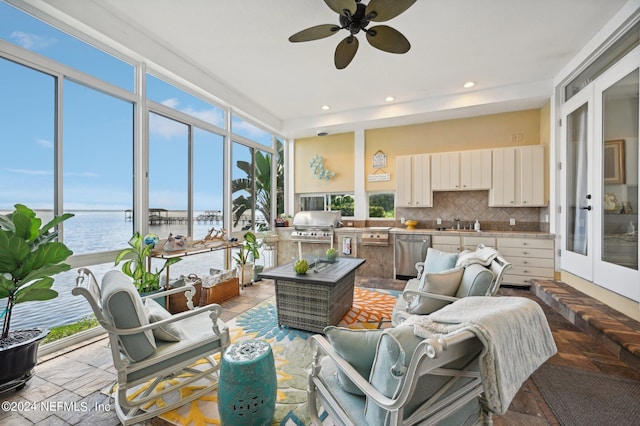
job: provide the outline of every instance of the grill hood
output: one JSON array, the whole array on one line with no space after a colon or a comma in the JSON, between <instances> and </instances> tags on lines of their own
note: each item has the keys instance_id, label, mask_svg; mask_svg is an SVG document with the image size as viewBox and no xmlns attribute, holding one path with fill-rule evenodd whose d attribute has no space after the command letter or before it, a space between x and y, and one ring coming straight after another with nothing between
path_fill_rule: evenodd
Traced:
<instances>
[{"instance_id":1,"label":"grill hood","mask_svg":"<svg viewBox=\"0 0 640 426\"><path fill-rule=\"evenodd\" d=\"M341 226L341 213L338 211L303 211L295 214L293 221L293 227L296 229L332 229Z\"/></svg>"}]
</instances>

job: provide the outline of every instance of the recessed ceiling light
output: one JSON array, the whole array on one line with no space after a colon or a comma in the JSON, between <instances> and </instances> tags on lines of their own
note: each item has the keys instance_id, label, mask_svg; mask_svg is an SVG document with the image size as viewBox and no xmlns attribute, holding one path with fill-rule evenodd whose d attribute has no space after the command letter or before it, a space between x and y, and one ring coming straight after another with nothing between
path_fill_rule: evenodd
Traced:
<instances>
[{"instance_id":1,"label":"recessed ceiling light","mask_svg":"<svg viewBox=\"0 0 640 426\"><path fill-rule=\"evenodd\" d=\"M328 105L322 105L321 109L324 110L329 110L330 108L330 106Z\"/></svg>"},{"instance_id":2,"label":"recessed ceiling light","mask_svg":"<svg viewBox=\"0 0 640 426\"><path fill-rule=\"evenodd\" d=\"M390 102L394 101L396 99L392 96L387 96L385 99L385 101Z\"/></svg>"},{"instance_id":3,"label":"recessed ceiling light","mask_svg":"<svg viewBox=\"0 0 640 426\"><path fill-rule=\"evenodd\" d=\"M475 82L471 81L469 81L464 84L464 88L470 88L474 86L475 84Z\"/></svg>"}]
</instances>

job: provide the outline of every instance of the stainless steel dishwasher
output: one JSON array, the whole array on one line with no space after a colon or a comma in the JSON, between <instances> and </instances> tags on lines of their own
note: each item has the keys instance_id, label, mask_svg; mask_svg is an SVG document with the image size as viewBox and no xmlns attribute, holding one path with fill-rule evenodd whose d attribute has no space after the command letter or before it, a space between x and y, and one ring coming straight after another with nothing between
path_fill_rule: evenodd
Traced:
<instances>
[{"instance_id":1,"label":"stainless steel dishwasher","mask_svg":"<svg viewBox=\"0 0 640 426\"><path fill-rule=\"evenodd\" d=\"M415 264L425 259L427 250L431 245L431 234L396 234L395 239L394 253L395 263L395 275L397 279L406 279L415 278L417 275Z\"/></svg>"}]
</instances>

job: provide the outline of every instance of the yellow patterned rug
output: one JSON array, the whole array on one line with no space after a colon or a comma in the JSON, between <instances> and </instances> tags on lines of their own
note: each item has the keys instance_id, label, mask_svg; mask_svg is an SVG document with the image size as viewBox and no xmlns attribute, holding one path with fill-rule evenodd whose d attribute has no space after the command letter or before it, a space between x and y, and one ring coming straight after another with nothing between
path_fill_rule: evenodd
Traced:
<instances>
[{"instance_id":1,"label":"yellow patterned rug","mask_svg":"<svg viewBox=\"0 0 640 426\"><path fill-rule=\"evenodd\" d=\"M261 339L269 342L273 351L277 375L278 391L273 425L296 426L309 425L310 421L307 408L307 387L306 370L311 363L311 352L307 345L307 340L312 333L286 327L278 327L276 306L274 297L258 305L228 322L232 342L251 339ZM356 287L354 293L354 302L352 307L337 325L357 329L373 329L390 327L391 314L399 292L395 291L371 289ZM160 417L176 425L220 425L217 403L217 392L215 391L182 407L164 414ZM136 393L143 392L146 386L142 386ZM162 405L169 401L157 401L157 404Z\"/></svg>"}]
</instances>

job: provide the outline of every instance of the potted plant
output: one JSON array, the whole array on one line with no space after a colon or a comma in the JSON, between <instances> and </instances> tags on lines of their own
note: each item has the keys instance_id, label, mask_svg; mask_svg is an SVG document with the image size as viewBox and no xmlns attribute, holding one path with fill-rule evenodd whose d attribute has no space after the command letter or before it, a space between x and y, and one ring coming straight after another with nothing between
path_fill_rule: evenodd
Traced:
<instances>
[{"instance_id":1,"label":"potted plant","mask_svg":"<svg viewBox=\"0 0 640 426\"><path fill-rule=\"evenodd\" d=\"M126 257L126 260L122 266L123 273L132 278L139 293L144 296L150 294L161 291L162 286L160 280L161 273L169 266L182 260L178 257L166 259L161 269L152 272L146 268L152 251L158 240L153 234L142 237L139 232L135 232L128 243L129 247L122 250L117 254L115 261L115 266L119 265Z\"/></svg>"},{"instance_id":2,"label":"potted plant","mask_svg":"<svg viewBox=\"0 0 640 426\"><path fill-rule=\"evenodd\" d=\"M7 299L6 306L0 316L4 316L0 347L0 391L23 387L33 374L33 369L37 361L37 353L39 342L48 334L49 330L40 328L10 331L10 325L14 306L18 303L49 300L58 296L58 292L51 288L54 282L53 275L70 270L71 266L63 262L74 253L63 243L56 241L58 234L55 226L74 215L66 214L55 217L43 227L41 218L36 217L36 213L24 205L16 204L13 212L7 215L0 215L0 299Z\"/></svg>"},{"instance_id":3,"label":"potted plant","mask_svg":"<svg viewBox=\"0 0 640 426\"><path fill-rule=\"evenodd\" d=\"M253 281L257 281L259 278L257 274L263 271L264 265L256 265L256 260L260 258L259 249L261 245L258 241L256 235L250 231L244 234L244 241L235 257L236 262L240 268L241 284L245 284L244 270L252 266L253 273L252 276Z\"/></svg>"}]
</instances>

